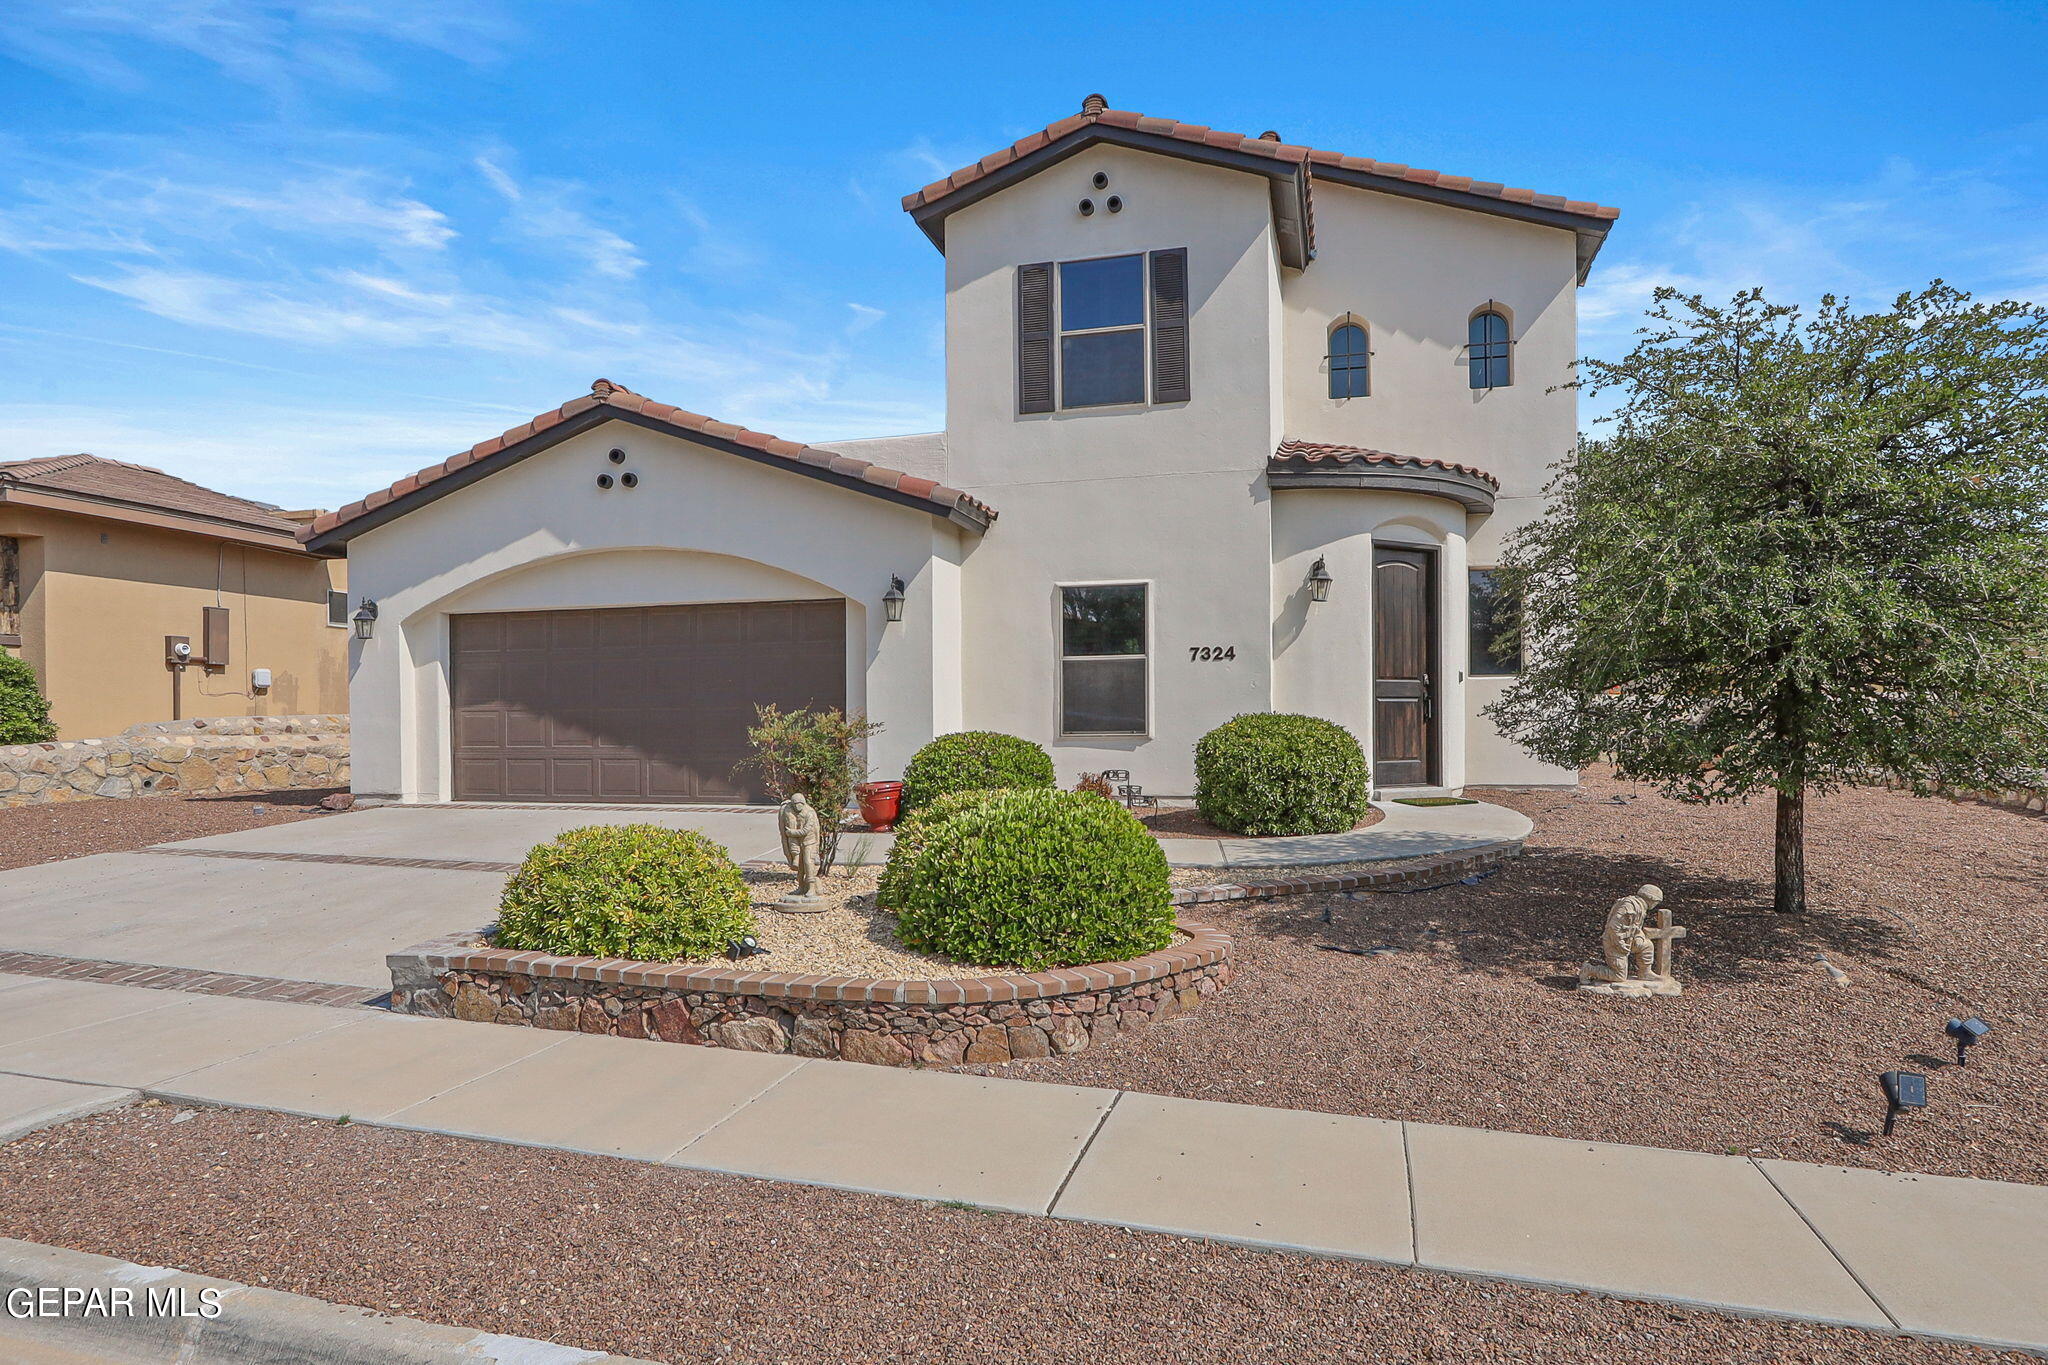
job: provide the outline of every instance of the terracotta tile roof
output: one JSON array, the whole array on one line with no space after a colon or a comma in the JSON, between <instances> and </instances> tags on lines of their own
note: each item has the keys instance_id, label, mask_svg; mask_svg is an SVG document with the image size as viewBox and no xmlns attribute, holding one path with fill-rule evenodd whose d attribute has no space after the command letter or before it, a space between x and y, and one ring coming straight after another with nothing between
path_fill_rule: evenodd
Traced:
<instances>
[{"instance_id":1,"label":"terracotta tile roof","mask_svg":"<svg viewBox=\"0 0 2048 1365\"><path fill-rule=\"evenodd\" d=\"M76 454L0 463L0 486L9 485L215 521L289 537L296 535L299 527L284 517L278 507L212 490L153 468L86 454Z\"/></svg>"},{"instance_id":2,"label":"terracotta tile roof","mask_svg":"<svg viewBox=\"0 0 2048 1365\"><path fill-rule=\"evenodd\" d=\"M1086 112L1064 118L903 198L903 209L912 212L937 202L1013 162L1091 124L1121 128L1292 163L1307 163L1311 176L1320 168L1333 168L1395 179L1419 185L1601 220L1615 220L1621 211L1612 207L1466 177L1283 142L1275 136L1251 137L1134 112L1093 107L1098 97L1091 97Z\"/></svg>"},{"instance_id":3,"label":"terracotta tile roof","mask_svg":"<svg viewBox=\"0 0 2048 1365\"><path fill-rule=\"evenodd\" d=\"M572 418L601 407L636 414L687 434L701 434L755 450L798 467L828 472L873 486L877 492L892 492L919 499L948 514L961 513L984 526L996 519L994 509L967 494L931 480L809 445L788 441L653 400L600 378L588 393L438 463L409 475L359 501L322 515L296 531L302 541L314 540L483 459L547 431Z\"/></svg>"},{"instance_id":4,"label":"terracotta tile roof","mask_svg":"<svg viewBox=\"0 0 2048 1365\"><path fill-rule=\"evenodd\" d=\"M1439 469L1475 478L1497 489L1501 485L1496 477L1476 467L1430 458L1407 456L1366 448L1326 443L1284 439L1270 457L1268 469L1288 472L1364 464L1399 467Z\"/></svg>"}]
</instances>

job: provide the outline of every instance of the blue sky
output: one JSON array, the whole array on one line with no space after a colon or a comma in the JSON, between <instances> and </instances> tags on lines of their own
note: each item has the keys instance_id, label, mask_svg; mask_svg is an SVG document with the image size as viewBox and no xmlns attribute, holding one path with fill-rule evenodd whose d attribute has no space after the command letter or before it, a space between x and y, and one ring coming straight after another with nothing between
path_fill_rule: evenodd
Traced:
<instances>
[{"instance_id":1,"label":"blue sky","mask_svg":"<svg viewBox=\"0 0 2048 1365\"><path fill-rule=\"evenodd\" d=\"M2048 5L1360 5L992 6L328 0L10 0L0 11L0 459L91 449L285 504L334 506L584 391L599 374L675 403L802 440L884 434L942 425L941 260L897 206L901 195L1071 111L1094 89L1120 107L1616 204L1625 212L1582 297L1584 351L1617 352L1655 282L1722 293L1755 283L1794 301L1832 290L1875 301L1939 275L1979 294L2048 298L2048 120L2039 98Z\"/></svg>"}]
</instances>

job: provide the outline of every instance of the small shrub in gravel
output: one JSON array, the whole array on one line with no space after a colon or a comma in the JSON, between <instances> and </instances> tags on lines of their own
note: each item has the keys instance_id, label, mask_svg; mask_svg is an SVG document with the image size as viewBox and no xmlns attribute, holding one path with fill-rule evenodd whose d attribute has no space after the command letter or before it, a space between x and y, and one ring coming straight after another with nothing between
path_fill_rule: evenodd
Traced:
<instances>
[{"instance_id":1,"label":"small shrub in gravel","mask_svg":"<svg viewBox=\"0 0 2048 1365\"><path fill-rule=\"evenodd\" d=\"M1128 958L1167 947L1174 934L1167 862L1159 845L1131 813L1092 794L1032 789L993 793L932 824L897 877L898 935L907 946L962 962L1032 971Z\"/></svg>"},{"instance_id":2,"label":"small shrub in gravel","mask_svg":"<svg viewBox=\"0 0 2048 1365\"><path fill-rule=\"evenodd\" d=\"M34 668L25 661L12 655L0 654L0 745L38 743L56 739L58 733L49 718L49 705L41 690Z\"/></svg>"},{"instance_id":3,"label":"small shrub in gravel","mask_svg":"<svg viewBox=\"0 0 2048 1365\"><path fill-rule=\"evenodd\" d=\"M1202 817L1218 828L1252 837L1333 833L1351 830L1369 809L1370 779L1369 765L1355 736L1332 721L1304 715L1260 713L1239 716L1205 734L1195 747L1196 803Z\"/></svg>"},{"instance_id":4,"label":"small shrub in gravel","mask_svg":"<svg viewBox=\"0 0 2048 1365\"><path fill-rule=\"evenodd\" d=\"M503 893L495 942L499 947L569 956L613 957L654 962L701 960L725 953L730 942L755 931L747 883L725 849L697 832L640 824L575 828L531 849Z\"/></svg>"},{"instance_id":5,"label":"small shrub in gravel","mask_svg":"<svg viewBox=\"0 0 2048 1365\"><path fill-rule=\"evenodd\" d=\"M880 909L893 910L902 894L911 869L934 829L954 815L982 804L1001 793L1000 789L957 792L936 798L910 817L899 822L894 829L895 838L877 884L876 903Z\"/></svg>"},{"instance_id":6,"label":"small shrub in gravel","mask_svg":"<svg viewBox=\"0 0 2048 1365\"><path fill-rule=\"evenodd\" d=\"M1043 748L1025 739L997 732L971 731L939 736L919 749L905 769L901 808L906 815L936 798L956 792L1010 788L1051 788L1055 781L1053 762Z\"/></svg>"}]
</instances>

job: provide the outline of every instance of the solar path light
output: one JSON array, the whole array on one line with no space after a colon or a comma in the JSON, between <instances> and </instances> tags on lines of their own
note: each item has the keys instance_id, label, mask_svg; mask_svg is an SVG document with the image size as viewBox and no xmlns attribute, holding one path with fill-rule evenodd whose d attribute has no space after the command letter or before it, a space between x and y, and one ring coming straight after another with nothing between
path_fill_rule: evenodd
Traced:
<instances>
[{"instance_id":1,"label":"solar path light","mask_svg":"<svg viewBox=\"0 0 2048 1365\"><path fill-rule=\"evenodd\" d=\"M1882 1132L1884 1136L1891 1136L1897 1115L1904 1109L1924 1109L1928 1104L1926 1077L1919 1073L1895 1071L1886 1071L1879 1078L1888 1106Z\"/></svg>"},{"instance_id":2,"label":"solar path light","mask_svg":"<svg viewBox=\"0 0 2048 1365\"><path fill-rule=\"evenodd\" d=\"M1991 1029L1985 1021L1974 1017L1949 1020L1945 1028L1946 1034L1956 1042L1957 1066L1967 1066L1967 1053L1969 1048L1983 1039Z\"/></svg>"}]
</instances>

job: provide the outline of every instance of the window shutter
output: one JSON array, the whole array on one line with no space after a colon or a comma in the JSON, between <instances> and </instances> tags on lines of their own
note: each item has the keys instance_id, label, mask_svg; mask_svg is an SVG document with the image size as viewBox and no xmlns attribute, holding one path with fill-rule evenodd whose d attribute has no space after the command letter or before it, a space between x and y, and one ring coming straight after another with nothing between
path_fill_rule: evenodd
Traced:
<instances>
[{"instance_id":1,"label":"window shutter","mask_svg":"<svg viewBox=\"0 0 2048 1365\"><path fill-rule=\"evenodd\" d=\"M1053 316L1053 265L1047 262L1020 266L1017 272L1017 330L1018 412L1026 414L1054 411Z\"/></svg>"},{"instance_id":2,"label":"window shutter","mask_svg":"<svg viewBox=\"0 0 2048 1365\"><path fill-rule=\"evenodd\" d=\"M1152 399L1153 403L1185 402L1191 398L1188 343L1188 281L1186 248L1151 252L1151 321L1153 356Z\"/></svg>"}]
</instances>

